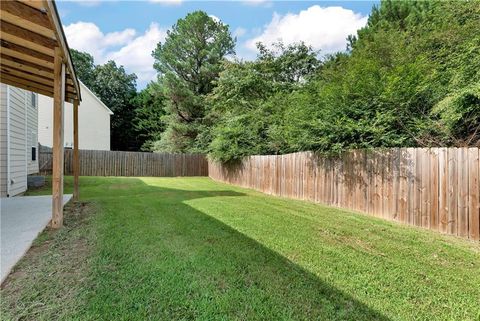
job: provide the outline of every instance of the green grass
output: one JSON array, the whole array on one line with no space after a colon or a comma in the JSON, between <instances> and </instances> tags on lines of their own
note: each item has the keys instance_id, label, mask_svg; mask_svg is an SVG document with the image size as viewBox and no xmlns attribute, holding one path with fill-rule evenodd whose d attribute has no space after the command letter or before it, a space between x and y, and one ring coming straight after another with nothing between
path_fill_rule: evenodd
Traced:
<instances>
[{"instance_id":1,"label":"green grass","mask_svg":"<svg viewBox=\"0 0 480 321\"><path fill-rule=\"evenodd\" d=\"M206 178L117 178L81 177L81 200L87 204L70 206L66 219L66 227L59 232L48 231L41 235L31 253L17 267L2 289L2 314L4 318L42 320L309 320L480 320L480 248L479 244L346 211L304 202L272 197L253 191L218 183ZM66 192L71 191L71 178L66 177ZM32 194L43 194L46 190L36 190Z\"/></svg>"}]
</instances>

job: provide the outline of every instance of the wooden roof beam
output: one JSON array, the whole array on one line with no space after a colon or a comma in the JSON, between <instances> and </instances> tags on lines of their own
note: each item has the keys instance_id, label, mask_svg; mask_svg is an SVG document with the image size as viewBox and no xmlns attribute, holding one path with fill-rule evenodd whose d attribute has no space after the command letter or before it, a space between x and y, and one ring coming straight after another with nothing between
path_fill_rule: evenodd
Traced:
<instances>
[{"instance_id":1,"label":"wooden roof beam","mask_svg":"<svg viewBox=\"0 0 480 321\"><path fill-rule=\"evenodd\" d=\"M8 75L11 75L22 78L26 80L30 80L35 82L41 84L49 86L53 86L53 79L48 78L40 76L38 76L28 73L22 71L14 68L3 66L1 66L0 69L2 72ZM67 83L66 87L68 92L75 93L75 90L73 86Z\"/></svg>"},{"instance_id":2,"label":"wooden roof beam","mask_svg":"<svg viewBox=\"0 0 480 321\"><path fill-rule=\"evenodd\" d=\"M50 86L54 85L53 84L53 79L51 79L44 77L20 71L20 70L9 67L3 66L1 66L0 69L4 75L11 75L31 80L38 83Z\"/></svg>"},{"instance_id":3,"label":"wooden roof beam","mask_svg":"<svg viewBox=\"0 0 480 321\"><path fill-rule=\"evenodd\" d=\"M39 0L17 0L17 1L29 6L33 8L41 11L46 12L46 9L44 5L43 1Z\"/></svg>"},{"instance_id":4,"label":"wooden roof beam","mask_svg":"<svg viewBox=\"0 0 480 321\"><path fill-rule=\"evenodd\" d=\"M3 20L23 28L42 35L55 40L55 34L51 28L48 17L46 13L19 2L9 1L3 1L0 11L2 19Z\"/></svg>"},{"instance_id":5,"label":"wooden roof beam","mask_svg":"<svg viewBox=\"0 0 480 321\"><path fill-rule=\"evenodd\" d=\"M2 39L11 43L13 43L26 48L37 51L46 55L53 56L54 49L56 45L56 41L50 38L45 37L10 23L4 21L2 16L2 18L0 26L0 30L2 34Z\"/></svg>"},{"instance_id":6,"label":"wooden roof beam","mask_svg":"<svg viewBox=\"0 0 480 321\"><path fill-rule=\"evenodd\" d=\"M11 73L4 72L2 67L2 71L1 80L2 82L7 84L30 91L36 92L40 94L52 97L53 93L53 86L44 84L45 83L40 83L29 78L25 78L24 76L18 76ZM66 100L69 101L73 99L78 99L73 86L68 86L66 89Z\"/></svg>"},{"instance_id":7,"label":"wooden roof beam","mask_svg":"<svg viewBox=\"0 0 480 321\"><path fill-rule=\"evenodd\" d=\"M2 40L0 43L0 53L4 54L24 60L38 65L45 66L53 70L53 57L28 48L26 48L10 42Z\"/></svg>"},{"instance_id":8,"label":"wooden roof beam","mask_svg":"<svg viewBox=\"0 0 480 321\"><path fill-rule=\"evenodd\" d=\"M4 73L2 73L2 82L8 81L14 85L14 86L22 88L31 91L37 92L51 97L53 95L53 91L51 86L48 86L37 83L30 80L28 80L8 74Z\"/></svg>"},{"instance_id":9,"label":"wooden roof beam","mask_svg":"<svg viewBox=\"0 0 480 321\"><path fill-rule=\"evenodd\" d=\"M52 30L43 27L30 22L27 20L21 18L2 10L0 10L0 14L2 21L12 24L30 31L31 32L47 37L53 40L55 36ZM6 1L7 4L10 1Z\"/></svg>"},{"instance_id":10,"label":"wooden roof beam","mask_svg":"<svg viewBox=\"0 0 480 321\"><path fill-rule=\"evenodd\" d=\"M9 74L2 74L2 81L5 80L9 80L18 84L21 84L26 87L32 89L26 89L28 90L37 92L42 91L44 95L51 96L53 95L53 90L51 86L49 85L44 85L44 84L33 81L31 79L27 79ZM75 93L71 91L74 88L73 87L67 88L66 89L66 98L74 99L76 97Z\"/></svg>"},{"instance_id":11,"label":"wooden roof beam","mask_svg":"<svg viewBox=\"0 0 480 321\"><path fill-rule=\"evenodd\" d=\"M46 67L29 62L13 57L6 55L2 53L1 57L2 59L1 63L4 65L16 68L16 69L23 70L27 71L33 74L53 79L52 70Z\"/></svg>"},{"instance_id":12,"label":"wooden roof beam","mask_svg":"<svg viewBox=\"0 0 480 321\"><path fill-rule=\"evenodd\" d=\"M52 30L48 17L44 9L39 10L38 8L34 8L22 1L5 1L2 5L1 10L8 12L16 16L29 21L35 24L50 30Z\"/></svg>"},{"instance_id":13,"label":"wooden roof beam","mask_svg":"<svg viewBox=\"0 0 480 321\"><path fill-rule=\"evenodd\" d=\"M31 74L39 76L48 78L53 80L53 75L52 72L54 71L49 68L39 64L32 63L32 62L21 59L8 55L2 54L2 66L6 66L20 70L25 71ZM73 86L73 82L71 79L67 79L67 84Z\"/></svg>"}]
</instances>

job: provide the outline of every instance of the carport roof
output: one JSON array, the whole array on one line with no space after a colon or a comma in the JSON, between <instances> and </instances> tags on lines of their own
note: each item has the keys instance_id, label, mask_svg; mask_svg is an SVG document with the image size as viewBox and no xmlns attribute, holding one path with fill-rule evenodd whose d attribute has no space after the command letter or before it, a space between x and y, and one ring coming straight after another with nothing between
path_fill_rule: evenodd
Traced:
<instances>
[{"instance_id":1,"label":"carport roof","mask_svg":"<svg viewBox=\"0 0 480 321\"><path fill-rule=\"evenodd\" d=\"M1 72L0 81L4 83L52 97L54 90L54 48L59 47L66 67L66 74L65 101L81 100L80 88L70 54L68 46L54 1L48 0L39 1L35 0L13 0L8 1L1 1L0 10L0 68Z\"/></svg>"}]
</instances>

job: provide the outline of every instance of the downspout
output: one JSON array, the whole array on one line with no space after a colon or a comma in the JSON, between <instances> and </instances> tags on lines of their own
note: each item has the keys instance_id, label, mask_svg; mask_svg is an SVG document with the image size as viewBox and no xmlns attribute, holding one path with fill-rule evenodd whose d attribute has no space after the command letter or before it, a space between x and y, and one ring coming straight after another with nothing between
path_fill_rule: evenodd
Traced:
<instances>
[{"instance_id":1,"label":"downspout","mask_svg":"<svg viewBox=\"0 0 480 321\"><path fill-rule=\"evenodd\" d=\"M11 86L7 85L7 94L6 92L7 98L7 180L6 184L7 192L7 197L11 196L10 195L10 185L11 181L10 166L10 159L11 161L10 152L10 87Z\"/></svg>"}]
</instances>

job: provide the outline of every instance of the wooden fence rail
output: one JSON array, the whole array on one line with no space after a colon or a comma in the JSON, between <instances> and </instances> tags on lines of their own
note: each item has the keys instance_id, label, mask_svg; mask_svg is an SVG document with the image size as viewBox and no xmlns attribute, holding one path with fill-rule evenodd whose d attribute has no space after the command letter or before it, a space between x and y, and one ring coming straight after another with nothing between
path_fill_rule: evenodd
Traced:
<instances>
[{"instance_id":1,"label":"wooden fence rail","mask_svg":"<svg viewBox=\"0 0 480 321\"><path fill-rule=\"evenodd\" d=\"M80 176L141 176L164 177L187 176L208 176L208 163L205 155L195 154L172 154L154 153L111 151L85 150L79 150L80 172ZM41 174L50 174L52 169L51 150L42 146L39 151L39 165ZM67 176L73 174L73 150L65 150L65 154L64 171Z\"/></svg>"},{"instance_id":2,"label":"wooden fence rail","mask_svg":"<svg viewBox=\"0 0 480 321\"><path fill-rule=\"evenodd\" d=\"M304 152L285 155L251 156L236 164L224 164L209 162L208 176L216 180L258 190L269 194L298 199L307 200L363 212L378 217L401 222L467 238L478 240L480 232L480 165L478 148L399 148L369 151L363 150L350 151L336 158L321 157L310 152Z\"/></svg>"}]
</instances>

